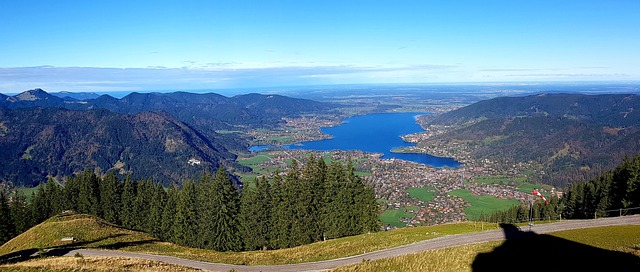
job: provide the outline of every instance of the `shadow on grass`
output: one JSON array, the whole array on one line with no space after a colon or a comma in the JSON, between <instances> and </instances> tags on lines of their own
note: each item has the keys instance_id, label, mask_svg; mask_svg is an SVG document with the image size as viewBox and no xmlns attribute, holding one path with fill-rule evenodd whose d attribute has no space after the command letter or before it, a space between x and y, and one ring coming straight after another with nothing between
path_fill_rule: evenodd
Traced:
<instances>
[{"instance_id":1,"label":"shadow on grass","mask_svg":"<svg viewBox=\"0 0 640 272\"><path fill-rule=\"evenodd\" d=\"M640 271L640 257L627 253L603 249L544 234L540 235L533 232L523 232L513 225L509 224L501 224L507 240L491 252L478 254L472 265L473 272L495 271L535 271L540 272L553 271Z\"/></svg>"},{"instance_id":2,"label":"shadow on grass","mask_svg":"<svg viewBox=\"0 0 640 272\"><path fill-rule=\"evenodd\" d=\"M0 255L0 264L13 263L20 262L40 257L53 256L63 256L73 250L83 248L90 244L100 242L109 239L116 238L127 234L117 234L98 239L87 241L82 241L69 244L50 247L43 249L34 248L22 250L10 253L4 255ZM155 239L146 240L127 242L120 242L98 246L94 248L106 249L110 249L114 250L130 246L142 245L156 241Z\"/></svg>"},{"instance_id":3,"label":"shadow on grass","mask_svg":"<svg viewBox=\"0 0 640 272\"><path fill-rule=\"evenodd\" d=\"M134 246L142 245L150 243L160 241L155 239L154 239L150 239L148 240L144 240L128 242L120 242L106 245L97 247L100 249L106 249L115 250L127 247Z\"/></svg>"}]
</instances>

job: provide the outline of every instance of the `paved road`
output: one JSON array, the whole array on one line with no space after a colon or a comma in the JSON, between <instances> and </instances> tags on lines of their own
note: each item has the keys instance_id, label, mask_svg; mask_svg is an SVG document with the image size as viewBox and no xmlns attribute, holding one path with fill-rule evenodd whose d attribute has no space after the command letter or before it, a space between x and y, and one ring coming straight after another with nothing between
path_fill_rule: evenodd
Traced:
<instances>
[{"instance_id":1,"label":"paved road","mask_svg":"<svg viewBox=\"0 0 640 272\"><path fill-rule=\"evenodd\" d=\"M404 255L429 250L433 250L469 244L500 240L505 240L505 235L501 229L481 232L446 236L394 248L377 251L349 257L317 262L285 265L263 266L248 266L212 263L184 259L175 257L118 251L86 249L73 250L65 255L72 256L79 253L85 256L113 256L148 259L200 269L216 271L227 271L231 270L253 272L261 271L266 272L305 271L321 271L353 264L361 263L363 259L374 260ZM632 216L586 220L574 220L533 226L532 231L539 234L564 230L617 225L640 225L640 215ZM529 230L526 226L524 230Z\"/></svg>"}]
</instances>

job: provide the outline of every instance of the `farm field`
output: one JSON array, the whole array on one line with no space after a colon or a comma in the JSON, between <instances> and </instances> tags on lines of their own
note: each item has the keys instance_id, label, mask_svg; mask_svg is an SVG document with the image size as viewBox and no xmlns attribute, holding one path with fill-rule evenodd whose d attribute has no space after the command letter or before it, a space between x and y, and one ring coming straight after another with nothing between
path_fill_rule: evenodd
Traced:
<instances>
[{"instance_id":1,"label":"farm field","mask_svg":"<svg viewBox=\"0 0 640 272\"><path fill-rule=\"evenodd\" d=\"M464 211L467 216L468 220L476 220L483 214L489 214L498 210L505 210L515 205L518 205L520 202L514 199L502 199L492 196L483 196L485 195L477 196L472 194L471 191L464 189L460 189L449 192L449 194L455 196L461 197L472 206L465 207Z\"/></svg>"},{"instance_id":2,"label":"farm field","mask_svg":"<svg viewBox=\"0 0 640 272\"><path fill-rule=\"evenodd\" d=\"M381 214L380 218L383 224L386 224L395 227L404 227L406 224L401 220L404 218L412 218L414 215L408 211L414 211L420 208L416 206L408 206L410 207L405 207L397 209L390 209L386 210Z\"/></svg>"},{"instance_id":3,"label":"farm field","mask_svg":"<svg viewBox=\"0 0 640 272\"><path fill-rule=\"evenodd\" d=\"M415 198L424 202L430 202L434 200L434 196L438 193L437 192L434 187L430 186L424 186L426 187L416 188L409 188L407 191L411 197Z\"/></svg>"}]
</instances>

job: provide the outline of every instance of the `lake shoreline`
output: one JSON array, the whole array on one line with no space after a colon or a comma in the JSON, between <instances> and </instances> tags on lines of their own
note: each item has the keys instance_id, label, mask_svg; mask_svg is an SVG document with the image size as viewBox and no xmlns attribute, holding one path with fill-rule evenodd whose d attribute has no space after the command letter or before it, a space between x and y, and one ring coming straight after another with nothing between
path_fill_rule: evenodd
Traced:
<instances>
[{"instance_id":1,"label":"lake shoreline","mask_svg":"<svg viewBox=\"0 0 640 272\"><path fill-rule=\"evenodd\" d=\"M332 138L314 141L302 142L286 145L272 145L252 146L248 151L255 152L272 149L277 150L310 150L323 151L342 150L346 151L355 150L370 153L377 153L382 154L381 159L400 159L414 162L438 168L457 168L463 164L454 158L434 156L426 153L410 152L398 152L399 149L415 147L415 143L405 141L403 136L425 131L416 121L416 117L430 113L414 112L405 112L403 113L379 113L349 117L336 126L321 128L321 132L332 136Z\"/></svg>"}]
</instances>

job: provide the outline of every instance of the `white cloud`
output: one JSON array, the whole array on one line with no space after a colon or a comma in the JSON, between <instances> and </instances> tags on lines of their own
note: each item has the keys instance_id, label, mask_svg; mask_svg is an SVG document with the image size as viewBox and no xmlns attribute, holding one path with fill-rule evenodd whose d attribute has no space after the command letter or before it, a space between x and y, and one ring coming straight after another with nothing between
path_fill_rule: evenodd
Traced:
<instances>
[{"instance_id":1,"label":"white cloud","mask_svg":"<svg viewBox=\"0 0 640 272\"><path fill-rule=\"evenodd\" d=\"M360 83L364 80L375 78L375 82L405 82L404 77L411 77L413 82L417 74L428 72L450 71L456 66L440 65L426 65L399 67L360 67L344 65L336 66L301 66L250 68L234 68L234 63L208 63L207 67L195 68L190 67L180 68L168 68L160 66L144 68L108 68L86 67L56 67L48 66L0 68L0 92L18 92L38 87L51 91L93 91L136 90L176 90L284 86L297 85L345 83Z\"/></svg>"}]
</instances>

